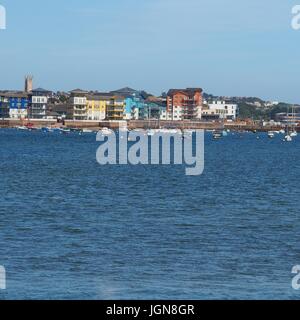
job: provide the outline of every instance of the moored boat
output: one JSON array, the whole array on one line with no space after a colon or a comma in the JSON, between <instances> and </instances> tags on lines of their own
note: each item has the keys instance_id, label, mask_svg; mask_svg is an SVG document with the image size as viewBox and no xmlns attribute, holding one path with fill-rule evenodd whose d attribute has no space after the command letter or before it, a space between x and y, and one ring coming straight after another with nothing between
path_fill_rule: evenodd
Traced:
<instances>
[{"instance_id":1,"label":"moored boat","mask_svg":"<svg viewBox=\"0 0 300 320\"><path fill-rule=\"evenodd\" d=\"M292 142L293 138L292 140L291 134L290 136L289 134L285 136L284 141L287 142Z\"/></svg>"},{"instance_id":2,"label":"moored boat","mask_svg":"<svg viewBox=\"0 0 300 320\"><path fill-rule=\"evenodd\" d=\"M81 130L83 131L80 132L85 133L93 133L94 131L90 129L85 129L87 128Z\"/></svg>"},{"instance_id":3,"label":"moored boat","mask_svg":"<svg viewBox=\"0 0 300 320\"><path fill-rule=\"evenodd\" d=\"M269 131L268 133L268 137L272 139L273 138L275 137L275 132L273 131Z\"/></svg>"},{"instance_id":4,"label":"moored boat","mask_svg":"<svg viewBox=\"0 0 300 320\"><path fill-rule=\"evenodd\" d=\"M28 130L28 127L24 126L17 126L16 129L19 130L24 131Z\"/></svg>"},{"instance_id":5,"label":"moored boat","mask_svg":"<svg viewBox=\"0 0 300 320\"><path fill-rule=\"evenodd\" d=\"M213 138L216 140L221 139L223 136L223 132L218 130L215 130L213 133Z\"/></svg>"},{"instance_id":6,"label":"moored boat","mask_svg":"<svg viewBox=\"0 0 300 320\"><path fill-rule=\"evenodd\" d=\"M290 136L293 137L297 137L298 135L297 131L294 131L290 133Z\"/></svg>"}]
</instances>

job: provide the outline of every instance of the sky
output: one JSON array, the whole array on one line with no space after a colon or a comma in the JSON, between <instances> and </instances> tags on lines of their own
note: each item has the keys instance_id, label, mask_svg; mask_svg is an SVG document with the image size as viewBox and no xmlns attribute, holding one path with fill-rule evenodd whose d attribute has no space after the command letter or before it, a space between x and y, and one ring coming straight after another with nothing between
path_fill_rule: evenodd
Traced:
<instances>
[{"instance_id":1,"label":"sky","mask_svg":"<svg viewBox=\"0 0 300 320\"><path fill-rule=\"evenodd\" d=\"M157 95L171 88L202 87L205 92L225 96L255 96L270 100L300 103L300 83L299 79L300 63L300 30L296 31L291 28L292 6L300 4L300 0L116 0L59 0L46 1L28 0L0 0L0 4L6 8L7 16L7 30L0 30L0 89L23 89L24 74L34 74L34 87L41 87L51 90L71 90L75 88L104 91L108 91L128 86L138 89L142 89Z\"/></svg>"}]
</instances>

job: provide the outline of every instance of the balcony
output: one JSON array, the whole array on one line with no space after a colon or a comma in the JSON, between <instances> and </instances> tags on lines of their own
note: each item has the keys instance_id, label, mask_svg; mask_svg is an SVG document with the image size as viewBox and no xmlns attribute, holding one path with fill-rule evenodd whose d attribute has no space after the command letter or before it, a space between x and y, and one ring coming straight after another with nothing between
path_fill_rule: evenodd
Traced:
<instances>
[{"instance_id":1,"label":"balcony","mask_svg":"<svg viewBox=\"0 0 300 320\"><path fill-rule=\"evenodd\" d=\"M84 106L75 105L74 108L74 110L82 111L86 111L88 109L86 108L88 107Z\"/></svg>"}]
</instances>

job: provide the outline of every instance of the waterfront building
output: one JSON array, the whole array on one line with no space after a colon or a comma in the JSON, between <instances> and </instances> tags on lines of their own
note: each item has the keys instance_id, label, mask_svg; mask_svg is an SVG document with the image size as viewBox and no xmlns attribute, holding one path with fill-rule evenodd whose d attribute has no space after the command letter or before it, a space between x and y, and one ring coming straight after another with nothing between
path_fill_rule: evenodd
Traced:
<instances>
[{"instance_id":1,"label":"waterfront building","mask_svg":"<svg viewBox=\"0 0 300 320\"><path fill-rule=\"evenodd\" d=\"M7 91L0 93L0 118L25 119L28 115L28 113L29 99L27 94L23 92L17 91Z\"/></svg>"},{"instance_id":2,"label":"waterfront building","mask_svg":"<svg viewBox=\"0 0 300 320\"><path fill-rule=\"evenodd\" d=\"M109 92L114 96L124 97L125 106L124 115L124 119L127 120L137 120L141 119L141 115L143 114L143 110L145 106L145 100L140 91L133 89L129 87L125 87L114 91Z\"/></svg>"},{"instance_id":3,"label":"waterfront building","mask_svg":"<svg viewBox=\"0 0 300 320\"><path fill-rule=\"evenodd\" d=\"M50 103L52 104L48 104L47 113L47 119L57 119L61 120L64 119L69 120L73 120L73 108L67 103Z\"/></svg>"},{"instance_id":4,"label":"waterfront building","mask_svg":"<svg viewBox=\"0 0 300 320\"><path fill-rule=\"evenodd\" d=\"M168 111L166 108L161 110L160 119L162 120L175 121L179 121L183 120L182 113L182 107L178 106L174 106L171 110Z\"/></svg>"},{"instance_id":5,"label":"waterfront building","mask_svg":"<svg viewBox=\"0 0 300 320\"><path fill-rule=\"evenodd\" d=\"M86 91L79 89L75 89L70 92L70 97L69 101L71 108L73 112L73 120L87 120L87 99L88 91Z\"/></svg>"},{"instance_id":6,"label":"waterfront building","mask_svg":"<svg viewBox=\"0 0 300 320\"><path fill-rule=\"evenodd\" d=\"M106 106L106 119L110 121L121 121L125 119L125 115L124 117L125 111L125 101L124 97L119 96L115 96L111 98L110 99Z\"/></svg>"},{"instance_id":7,"label":"waterfront building","mask_svg":"<svg viewBox=\"0 0 300 320\"><path fill-rule=\"evenodd\" d=\"M47 108L49 100L52 96L52 92L48 90L46 90L42 88L33 89L30 95L30 101L28 111L28 117L32 119L47 119Z\"/></svg>"},{"instance_id":8,"label":"waterfront building","mask_svg":"<svg viewBox=\"0 0 300 320\"><path fill-rule=\"evenodd\" d=\"M236 119L238 115L238 108L237 104L228 103L225 101L213 101L210 103L206 101L203 102L205 106L202 111L202 118L209 119L213 119L213 118L217 119L228 120L236 120Z\"/></svg>"},{"instance_id":9,"label":"waterfront building","mask_svg":"<svg viewBox=\"0 0 300 320\"><path fill-rule=\"evenodd\" d=\"M108 104L109 106L110 102L110 101L113 97L111 94L107 93L94 93L96 94L91 94L87 96L87 118L88 120L92 120L101 121L106 119L106 109Z\"/></svg>"},{"instance_id":10,"label":"waterfront building","mask_svg":"<svg viewBox=\"0 0 300 320\"><path fill-rule=\"evenodd\" d=\"M161 119L162 117L162 115L166 115L166 107L165 103L160 102L156 100L156 101L148 99L145 102L144 107L145 108L141 109L140 118L143 119Z\"/></svg>"},{"instance_id":11,"label":"waterfront building","mask_svg":"<svg viewBox=\"0 0 300 320\"><path fill-rule=\"evenodd\" d=\"M9 98L6 93L7 92L0 92L0 118L3 119L9 118Z\"/></svg>"},{"instance_id":12,"label":"waterfront building","mask_svg":"<svg viewBox=\"0 0 300 320\"><path fill-rule=\"evenodd\" d=\"M276 121L284 123L300 123L300 113L298 109L295 109L295 112L291 113L277 113L275 117Z\"/></svg>"},{"instance_id":13,"label":"waterfront building","mask_svg":"<svg viewBox=\"0 0 300 320\"><path fill-rule=\"evenodd\" d=\"M29 98L28 97L27 93L21 92L17 92L9 94L9 117L13 119L24 119L28 117Z\"/></svg>"},{"instance_id":14,"label":"waterfront building","mask_svg":"<svg viewBox=\"0 0 300 320\"><path fill-rule=\"evenodd\" d=\"M167 117L171 116L171 119L167 120L184 120L201 119L201 114L202 104L203 100L202 95L203 90L200 88L189 88L185 89L172 89L168 91L167 98Z\"/></svg>"},{"instance_id":15,"label":"waterfront building","mask_svg":"<svg viewBox=\"0 0 300 320\"><path fill-rule=\"evenodd\" d=\"M131 120L131 119L135 120L144 119L143 114L146 106L145 101L142 96L138 93L134 93L134 94L125 98L125 113L124 118L127 120Z\"/></svg>"}]
</instances>

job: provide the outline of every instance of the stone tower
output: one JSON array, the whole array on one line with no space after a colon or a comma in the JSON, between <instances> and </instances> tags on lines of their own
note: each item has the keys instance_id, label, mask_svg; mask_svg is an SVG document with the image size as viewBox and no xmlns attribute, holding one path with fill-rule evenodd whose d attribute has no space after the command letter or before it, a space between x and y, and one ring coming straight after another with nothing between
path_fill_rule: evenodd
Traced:
<instances>
[{"instance_id":1,"label":"stone tower","mask_svg":"<svg viewBox=\"0 0 300 320\"><path fill-rule=\"evenodd\" d=\"M25 91L26 93L30 93L33 89L33 76L29 75L28 74L25 78Z\"/></svg>"}]
</instances>

